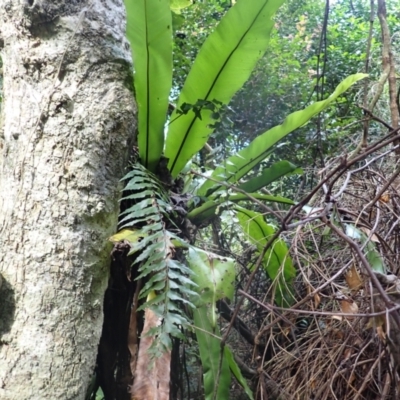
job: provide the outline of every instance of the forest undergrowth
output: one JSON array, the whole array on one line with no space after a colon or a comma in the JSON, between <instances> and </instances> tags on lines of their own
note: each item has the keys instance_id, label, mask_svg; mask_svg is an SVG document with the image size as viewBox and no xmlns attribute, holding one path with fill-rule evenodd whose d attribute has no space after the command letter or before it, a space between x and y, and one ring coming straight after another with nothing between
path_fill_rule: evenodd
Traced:
<instances>
[{"instance_id":1,"label":"forest undergrowth","mask_svg":"<svg viewBox=\"0 0 400 400\"><path fill-rule=\"evenodd\" d=\"M324 170L306 172L318 175L319 183L288 212L282 212L281 235L290 246L290 253L297 271L291 306L283 308L274 305L277 288L261 271L256 271L257 261L252 255L252 247L246 247L237 259L242 268L237 284L236 299L243 297L245 301L229 304L221 300L219 306L222 335L232 327L236 329L227 341L228 346L235 349L235 355L244 375L252 380L257 398L280 399L330 399L395 399L398 393L397 373L400 362L400 326L399 322L400 296L399 262L400 164L394 143L399 135L396 129L354 157L342 156L327 160ZM233 385L232 398L241 398L240 387ZM231 254L236 251L225 247L219 250ZM236 317L233 322L232 317L236 310Z\"/></svg>"}]
</instances>

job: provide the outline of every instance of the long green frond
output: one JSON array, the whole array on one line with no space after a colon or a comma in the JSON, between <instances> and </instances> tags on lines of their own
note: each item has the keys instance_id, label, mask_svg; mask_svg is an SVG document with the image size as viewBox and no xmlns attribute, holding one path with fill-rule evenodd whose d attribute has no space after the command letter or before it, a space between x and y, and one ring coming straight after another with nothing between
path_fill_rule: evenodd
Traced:
<instances>
[{"instance_id":1,"label":"long green frond","mask_svg":"<svg viewBox=\"0 0 400 400\"><path fill-rule=\"evenodd\" d=\"M283 124L273 127L256 138L245 148L236 154L230 157L220 166L215 169L211 176L212 178L225 181L232 183L236 182L245 175L268 155L272 146L285 136L306 123L314 116L328 107L343 93L354 83L366 77L366 74L358 73L348 77L339 84L334 92L325 100L314 103L303 110L292 113L284 120ZM197 194L200 196L205 196L210 188L216 184L212 181L208 180L198 189Z\"/></svg>"},{"instance_id":2,"label":"long green frond","mask_svg":"<svg viewBox=\"0 0 400 400\"><path fill-rule=\"evenodd\" d=\"M221 257L212 253L190 246L188 253L187 260L193 274L192 278L197 286L197 291L201 295L191 300L197 306L193 311L194 325L202 364L204 385L204 397L206 400L221 399L228 399L229 395L231 379L231 373L228 358L225 351L221 351L221 342L220 333L217 322L216 306L216 302L221 299L226 297L232 300L234 293L235 269L235 264L234 260L226 257Z\"/></svg>"},{"instance_id":3,"label":"long green frond","mask_svg":"<svg viewBox=\"0 0 400 400\"><path fill-rule=\"evenodd\" d=\"M194 322L197 341L199 346L199 350L203 372L204 396L204 400L225 399L229 399L229 394L231 382L231 374L228 361L223 352L221 355L221 341L218 326L213 327L208 312L207 306L202 306L195 309L193 313Z\"/></svg>"},{"instance_id":4,"label":"long green frond","mask_svg":"<svg viewBox=\"0 0 400 400\"><path fill-rule=\"evenodd\" d=\"M284 241L279 237L265 253L263 261L263 265L264 269L275 285L275 301L281 306L289 306L293 301L293 280L296 274L288 249ZM242 227L244 232L252 243L257 247L258 253L262 253L266 245L275 232L274 228L266 222L262 214L240 207L236 207L237 215L239 222Z\"/></svg>"},{"instance_id":5,"label":"long green frond","mask_svg":"<svg viewBox=\"0 0 400 400\"><path fill-rule=\"evenodd\" d=\"M130 249L129 255L133 256L133 262L138 271L137 279L142 279L144 283L138 298L146 298L153 293L153 297L140 307L146 309L150 308L157 316L162 323L153 329L153 332L160 339L154 342L153 355L162 354L171 344L170 335L176 337L182 337L181 329L189 325L188 319L179 305L184 304L194 308L193 304L186 299L190 298L196 299L196 293L190 288L196 288L196 284L191 278L191 270L177 260L173 259L174 252L173 235L166 229L164 220L171 210L169 205L170 201L167 191L162 188L156 176L140 164L135 164L132 169L122 180L126 182L125 189L126 196L121 200L135 203L122 213L123 217L120 222L121 227L125 228L109 239L114 243L120 242L129 243Z\"/></svg>"},{"instance_id":6,"label":"long green frond","mask_svg":"<svg viewBox=\"0 0 400 400\"><path fill-rule=\"evenodd\" d=\"M227 13L222 19L215 31L208 37L201 49L187 78L178 101L177 110L185 103L192 105L196 104L198 100L218 101L227 104L235 93L247 80L257 61L265 51L274 22L272 18L275 13L284 0L239 0ZM180 116L176 111L172 115L166 142L165 154L169 161L168 167L173 177L177 176L190 158L204 146L212 130L209 126L212 121L211 116L211 110L203 110L200 117L192 111Z\"/></svg>"},{"instance_id":7,"label":"long green frond","mask_svg":"<svg viewBox=\"0 0 400 400\"><path fill-rule=\"evenodd\" d=\"M142 164L151 171L155 170L163 150L164 142L164 129L172 80L172 20L169 0L125 0L127 15L127 37L131 45L134 67L134 83L139 116L139 132L138 137L139 153Z\"/></svg>"},{"instance_id":8,"label":"long green frond","mask_svg":"<svg viewBox=\"0 0 400 400\"><path fill-rule=\"evenodd\" d=\"M226 197L222 197L216 198L206 202L200 206L194 209L187 214L187 218L193 223L199 225L205 222L209 219L215 216L217 209L223 206L229 202L234 203L245 201L251 201L247 195L239 193L241 194L236 194ZM291 205L295 204L293 201L287 198L281 196L277 196L267 195L256 193L250 193L251 197L255 198L255 199L267 202L273 202Z\"/></svg>"}]
</instances>

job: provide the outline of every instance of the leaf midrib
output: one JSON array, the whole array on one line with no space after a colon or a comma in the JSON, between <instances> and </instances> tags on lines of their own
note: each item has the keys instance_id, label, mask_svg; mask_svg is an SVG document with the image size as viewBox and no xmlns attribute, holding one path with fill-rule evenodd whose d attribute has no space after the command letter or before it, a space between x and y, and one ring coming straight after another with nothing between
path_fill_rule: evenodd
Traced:
<instances>
[{"instance_id":1,"label":"leaf midrib","mask_svg":"<svg viewBox=\"0 0 400 400\"><path fill-rule=\"evenodd\" d=\"M268 0L266 1L254 18L248 28L241 37L237 44L231 52L223 64L213 81L208 91L204 100L208 100L208 98L215 85L227 64L239 46L242 42L249 31L253 26L258 17L264 8ZM179 158L181 152L186 142L191 130L194 123L198 117L195 115L192 120L188 128L182 141L176 154L170 170L170 171L173 176L173 171Z\"/></svg>"}]
</instances>

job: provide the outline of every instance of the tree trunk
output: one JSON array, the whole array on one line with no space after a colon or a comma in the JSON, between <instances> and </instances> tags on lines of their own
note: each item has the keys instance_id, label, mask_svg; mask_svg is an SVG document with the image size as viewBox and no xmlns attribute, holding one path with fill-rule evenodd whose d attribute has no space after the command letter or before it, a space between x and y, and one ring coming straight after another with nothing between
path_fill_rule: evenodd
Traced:
<instances>
[{"instance_id":1,"label":"tree trunk","mask_svg":"<svg viewBox=\"0 0 400 400\"><path fill-rule=\"evenodd\" d=\"M115 230L118 216L119 180L123 174L136 123L132 87L130 52L125 37L124 7L122 0L93 0L89 2L68 0L0 0L0 45L2 49L4 87L0 126L0 274L2 281L0 291L0 398L4 400L27 399L83 399L93 370L102 326L102 301L107 282L110 246L107 239Z\"/></svg>"},{"instance_id":2,"label":"tree trunk","mask_svg":"<svg viewBox=\"0 0 400 400\"><path fill-rule=\"evenodd\" d=\"M396 78L395 63L391 43L391 37L389 27L387 23L387 19L386 0L378 0L378 17L380 22L382 38L382 67L384 72L386 71L388 77L389 91L389 102L391 117L391 125L393 129L399 128L399 111L397 103L397 87ZM400 149L396 149L396 154L400 155ZM395 145L399 144L396 140Z\"/></svg>"}]
</instances>

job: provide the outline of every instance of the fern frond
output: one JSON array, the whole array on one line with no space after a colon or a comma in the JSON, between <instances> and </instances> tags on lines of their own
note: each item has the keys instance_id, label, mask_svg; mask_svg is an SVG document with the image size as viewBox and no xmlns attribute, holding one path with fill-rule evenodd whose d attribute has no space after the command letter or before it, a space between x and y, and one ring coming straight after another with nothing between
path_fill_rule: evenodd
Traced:
<instances>
[{"instance_id":1,"label":"fern frond","mask_svg":"<svg viewBox=\"0 0 400 400\"><path fill-rule=\"evenodd\" d=\"M151 309L157 316L161 322L158 326L152 328L147 334L157 338L154 342L155 347L152 351L156 357L172 346L170 336L182 338L182 328L189 327L189 322L181 307L183 303L194 309L194 305L188 300L197 294L191 288L198 286L191 279L192 272L189 268L173 258L175 252L172 240L174 236L166 228L166 223L170 218L172 211L168 194L156 176L139 164L138 164L122 179L127 181L124 191L128 194L120 200L134 203L121 214L122 218L120 222L121 228L130 226L138 230L140 240L131 244L130 254L136 254L134 263L138 265L139 276L135 279L144 279L145 283L138 298L150 298L139 309Z\"/></svg>"}]
</instances>

